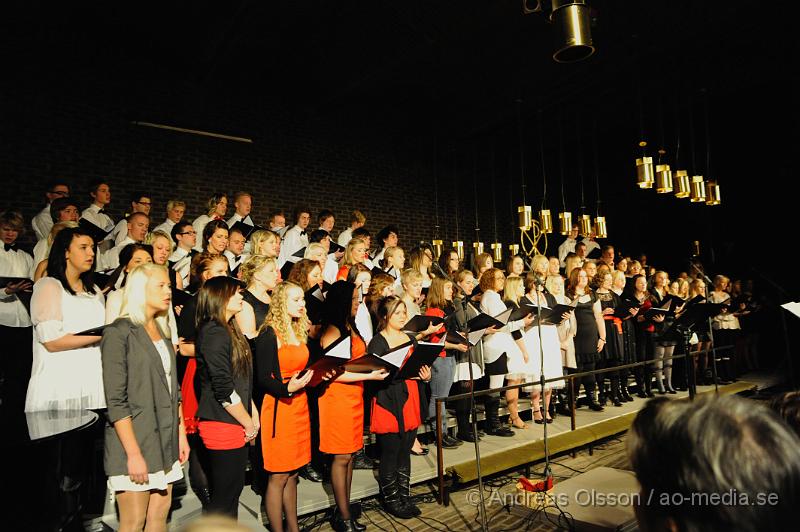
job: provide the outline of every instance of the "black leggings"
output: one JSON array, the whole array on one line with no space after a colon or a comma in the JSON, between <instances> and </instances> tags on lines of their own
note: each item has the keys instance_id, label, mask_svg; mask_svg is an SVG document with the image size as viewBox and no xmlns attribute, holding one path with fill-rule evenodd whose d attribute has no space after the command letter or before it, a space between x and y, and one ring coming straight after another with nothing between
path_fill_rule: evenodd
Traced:
<instances>
[{"instance_id":1,"label":"black leggings","mask_svg":"<svg viewBox=\"0 0 800 532\"><path fill-rule=\"evenodd\" d=\"M578 364L577 372L584 372L596 370L596 354L592 353L586 354L576 353ZM582 383L588 400L593 401L593 394L596 384L596 377L594 374L590 374L581 378L575 389L576 396L579 392L580 383Z\"/></svg>"},{"instance_id":2,"label":"black leggings","mask_svg":"<svg viewBox=\"0 0 800 532\"><path fill-rule=\"evenodd\" d=\"M636 361L641 362L654 360L655 346L653 333L648 331L642 331L637 335L636 342ZM653 364L645 364L647 365L637 367L636 372L637 382L644 386L646 390L650 390L652 381Z\"/></svg>"},{"instance_id":3,"label":"black leggings","mask_svg":"<svg viewBox=\"0 0 800 532\"><path fill-rule=\"evenodd\" d=\"M400 470L408 470L410 467L410 453L416 437L416 429L401 433L376 434L376 439L380 446L381 450L379 468L379 475L383 478L388 478Z\"/></svg>"},{"instance_id":4,"label":"black leggings","mask_svg":"<svg viewBox=\"0 0 800 532\"><path fill-rule=\"evenodd\" d=\"M209 488L209 477L210 469L208 451L203 443L199 433L187 434L187 439L190 446L190 451L188 473L190 483L193 490L196 494L200 490Z\"/></svg>"},{"instance_id":5,"label":"black leggings","mask_svg":"<svg viewBox=\"0 0 800 532\"><path fill-rule=\"evenodd\" d=\"M239 498L244 486L248 455L248 445L236 449L226 450L208 450L210 466L212 492L211 499L208 509L209 513L220 513L228 515L236 519L238 515L238 508Z\"/></svg>"}]
</instances>

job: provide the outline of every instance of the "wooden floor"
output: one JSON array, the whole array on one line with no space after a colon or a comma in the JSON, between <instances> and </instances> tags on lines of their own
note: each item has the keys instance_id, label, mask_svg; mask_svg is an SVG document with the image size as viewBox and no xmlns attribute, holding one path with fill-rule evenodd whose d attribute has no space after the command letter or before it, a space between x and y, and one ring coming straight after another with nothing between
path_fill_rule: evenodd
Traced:
<instances>
[{"instance_id":1,"label":"wooden floor","mask_svg":"<svg viewBox=\"0 0 800 532\"><path fill-rule=\"evenodd\" d=\"M412 456L412 481L414 492L422 501L423 517L403 524L381 512L374 496L379 494L375 471L355 470L352 488L352 500L364 500L365 514L363 522L374 521L375 529L394 530L409 528L413 530L471 530L479 528L475 506L464 503L471 484L466 485L464 490L452 493L450 507L439 506L434 500L437 472L435 446L430 446L431 453L425 457ZM620 420L633 417L646 401L638 398L620 407L607 406L603 412L592 412L584 408L577 409L577 427L591 434L602 434L600 445L593 444L594 456L589 456L588 451L580 451L575 459L563 452L554 462L553 472L557 480L594 466L627 467L621 438L603 432L607 426L620 426ZM539 460L530 450L540 445L543 435L543 425L530 424L528 429L516 431L515 436L510 438L487 436L480 442L481 464L489 463L499 456L513 456L517 466ZM298 514L309 529L329 530L322 512L333 505L333 494L329 483L317 483L301 480L298 489ZM246 486L240 499L239 522L255 530L264 530L263 517L259 509L260 498ZM445 449L443 456L446 469L454 470L474 468L476 460L474 445L466 443L455 449ZM199 502L190 491L173 513L170 529L175 530L200 516L201 510ZM720 388L720 393L736 393L756 387L765 388L773 381L770 376L750 378L749 374L747 380ZM570 418L558 417L548 427L548 438L570 437ZM521 518L512 514L504 515L495 515L490 530L513 529L510 523ZM115 530L117 525L112 502L108 500L102 521L103 528ZM490 483L493 486L506 486L504 473L495 473ZM713 393L714 386L698 387L698 393ZM685 391L668 397L685 399L688 395ZM577 447L586 448L585 443Z\"/></svg>"}]
</instances>

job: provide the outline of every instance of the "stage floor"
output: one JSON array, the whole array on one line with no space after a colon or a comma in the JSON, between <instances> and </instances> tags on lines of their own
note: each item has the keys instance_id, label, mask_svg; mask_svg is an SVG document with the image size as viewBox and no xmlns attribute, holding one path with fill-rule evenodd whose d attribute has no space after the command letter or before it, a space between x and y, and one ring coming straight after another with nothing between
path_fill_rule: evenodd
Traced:
<instances>
[{"instance_id":1,"label":"stage floor","mask_svg":"<svg viewBox=\"0 0 800 532\"><path fill-rule=\"evenodd\" d=\"M570 417L558 416L547 428L551 455L588 445L593 442L625 431L646 399L635 398L634 402L624 403L622 407L607 406L603 412L593 412L581 407L576 412L576 431L570 431ZM530 428L516 431L515 436L507 438L486 435L480 443L482 474L485 476L541 459L544 426L529 422ZM314 483L301 479L298 488L298 514L302 516L326 509L333 505L333 493L329 483ZM443 453L445 471L456 474L465 481L473 480L476 461L474 445L465 443L456 449L445 449ZM239 522L255 530L264 530L259 509L260 498L246 486L240 499ZM412 484L422 483L437 478L437 459L435 446L430 444L430 455L423 457L412 456ZM181 507L173 511L170 529L177 530L183 525L201 515L201 505L190 489L181 501ZM365 499L379 494L375 471L356 470L353 477L352 500ZM747 375L737 382L720 388L720 393L731 394L755 388L763 389L775 383L772 375ZM116 531L117 525L113 506L109 498L102 521L105 526ZM713 393L714 386L700 386L697 393ZM678 399L688 397L687 391L666 397ZM522 399L520 408L530 410L529 401Z\"/></svg>"}]
</instances>

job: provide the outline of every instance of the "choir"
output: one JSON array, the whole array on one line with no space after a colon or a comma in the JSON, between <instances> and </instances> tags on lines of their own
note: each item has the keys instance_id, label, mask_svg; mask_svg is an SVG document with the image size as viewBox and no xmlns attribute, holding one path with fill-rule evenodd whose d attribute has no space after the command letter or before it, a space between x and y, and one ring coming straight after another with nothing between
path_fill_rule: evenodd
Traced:
<instances>
[{"instance_id":1,"label":"choir","mask_svg":"<svg viewBox=\"0 0 800 532\"><path fill-rule=\"evenodd\" d=\"M19 351L5 358L3 376L6 383L28 371L13 366L26 358L23 346L32 345L32 366L27 374L26 411L92 409L105 410L105 464L109 487L119 502L120 530L136 530L166 522L172 485L183 477L182 464L187 461L190 484L206 510L236 516L248 464L273 530L297 531L297 477L318 453L326 458L336 506L331 522L335 530L364 530L349 507L355 456L363 449L365 429L375 435L380 449L379 481L384 509L402 519L420 514L409 494L411 455L428 453L417 439L418 428L435 432L436 399L467 391L528 383L533 423L550 423L556 413L569 414L571 403L597 411L633 400L627 384L633 376L639 398L673 392L683 384L670 357L684 348L669 332L676 315L701 298L722 305L724 310L709 326L695 330L700 382L706 382L712 332L732 343L753 297L731 301L730 279L718 275L709 294L703 278L670 280L663 270L647 276L646 258L616 257L613 246L600 246L590 237L579 241L577 225L558 249L557 256L509 257L504 272L486 252L473 257L473 269L465 268L455 249L436 257L425 244L403 251L394 224L379 230L374 251L364 214L353 210L347 228L333 241L334 213L325 209L316 217L320 228L307 234L312 212L306 207L295 208L293 225L287 230L283 213L276 211L262 229L251 219L252 196L244 191L233 195L235 214L226 220L228 195L216 192L208 200L204 214L190 222L183 218L187 204L174 198L166 204L166 220L149 232L151 200L144 192L132 194L129 215L115 224L104 210L111 200L109 184L97 181L90 189L91 203L80 215L66 184L56 182L47 186L47 205L31 222L38 241L33 258L15 245L26 226L18 212L0 212L0 280L0 342ZM485 396L485 431L472 431L470 401L455 401L456 437L449 435L447 408L441 410L442 447L448 449L487 435L509 437L529 427L520 415L519 389L506 391L507 425L501 424L498 393ZM583 377L584 397L575 401L562 376L597 368L613 370ZM427 363L415 362L415 354L433 346L436 356ZM657 361L630 371L612 369L635 361ZM727 379L736 377L732 361L726 370ZM425 325L412 327L418 317Z\"/></svg>"}]
</instances>

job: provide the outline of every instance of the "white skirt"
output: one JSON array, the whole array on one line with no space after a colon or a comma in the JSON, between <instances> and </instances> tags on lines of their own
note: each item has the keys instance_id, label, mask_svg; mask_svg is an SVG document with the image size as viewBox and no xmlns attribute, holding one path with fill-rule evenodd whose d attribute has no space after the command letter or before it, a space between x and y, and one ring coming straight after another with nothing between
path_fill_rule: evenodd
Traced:
<instances>
[{"instance_id":1,"label":"white skirt","mask_svg":"<svg viewBox=\"0 0 800 532\"><path fill-rule=\"evenodd\" d=\"M119 475L108 477L107 485L109 490L116 492L127 491L140 492L154 490L166 490L168 485L180 480L184 476L182 466L178 460L167 470L148 474L148 482L144 484L137 484L130 480L130 475Z\"/></svg>"},{"instance_id":2,"label":"white skirt","mask_svg":"<svg viewBox=\"0 0 800 532\"><path fill-rule=\"evenodd\" d=\"M544 326L541 330L541 350L540 345L539 331L537 327L532 327L523 337L530 359L531 378L526 382L538 383L541 377L541 356L544 355L544 375L546 380L563 376L560 341L556 326ZM565 387L565 381L559 380L545 383L545 389L556 389ZM540 389L539 385L535 389Z\"/></svg>"}]
</instances>

